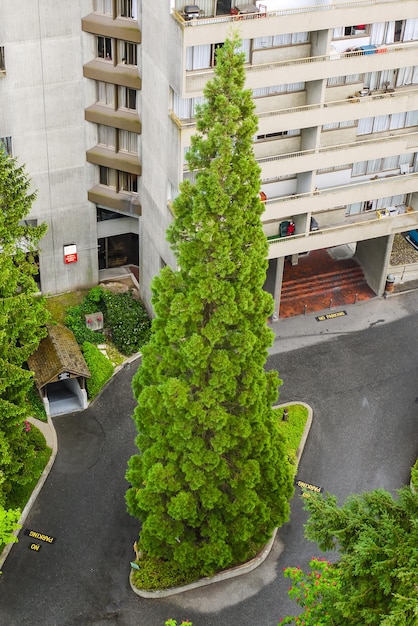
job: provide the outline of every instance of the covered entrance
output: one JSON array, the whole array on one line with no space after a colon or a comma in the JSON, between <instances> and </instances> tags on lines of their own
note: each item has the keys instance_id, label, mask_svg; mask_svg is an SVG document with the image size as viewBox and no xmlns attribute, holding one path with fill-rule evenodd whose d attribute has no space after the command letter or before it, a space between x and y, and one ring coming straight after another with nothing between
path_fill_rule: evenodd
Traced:
<instances>
[{"instance_id":1,"label":"covered entrance","mask_svg":"<svg viewBox=\"0 0 418 626\"><path fill-rule=\"evenodd\" d=\"M346 244L332 248L312 251L303 255L299 255L297 264L293 265L290 258L286 258L284 262L279 312L279 318L285 318L350 304L369 299L376 295L367 283L362 267L355 256L356 248L355 244ZM277 266L279 260L273 259Z\"/></svg>"},{"instance_id":2,"label":"covered entrance","mask_svg":"<svg viewBox=\"0 0 418 626\"><path fill-rule=\"evenodd\" d=\"M37 350L28 360L29 368L34 372L36 385L48 416L55 416L83 410L87 407L87 394L85 388L85 379L91 377L87 365L72 332L64 326L57 324L48 327L48 335L41 341Z\"/></svg>"}]
</instances>

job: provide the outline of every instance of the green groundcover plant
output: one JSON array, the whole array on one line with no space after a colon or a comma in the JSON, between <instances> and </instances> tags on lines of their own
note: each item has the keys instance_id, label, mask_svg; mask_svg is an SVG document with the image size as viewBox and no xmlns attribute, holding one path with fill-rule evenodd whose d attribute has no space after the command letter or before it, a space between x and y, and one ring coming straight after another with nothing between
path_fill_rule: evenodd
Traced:
<instances>
[{"instance_id":1,"label":"green groundcover plant","mask_svg":"<svg viewBox=\"0 0 418 626\"><path fill-rule=\"evenodd\" d=\"M92 400L100 391L106 383L112 376L114 371L113 363L94 345L89 342L84 342L82 346L82 351L91 375L91 377L86 380L86 387L89 400Z\"/></svg>"}]
</instances>

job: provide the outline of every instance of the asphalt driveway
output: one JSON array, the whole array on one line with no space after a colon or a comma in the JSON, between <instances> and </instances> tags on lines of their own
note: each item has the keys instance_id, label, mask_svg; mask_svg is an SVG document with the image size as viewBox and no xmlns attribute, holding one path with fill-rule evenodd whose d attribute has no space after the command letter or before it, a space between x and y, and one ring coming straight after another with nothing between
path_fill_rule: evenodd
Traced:
<instances>
[{"instance_id":1,"label":"asphalt driveway","mask_svg":"<svg viewBox=\"0 0 418 626\"><path fill-rule=\"evenodd\" d=\"M54 543L36 542L43 545L38 553L29 548L33 540L22 532L5 563L0 581L0 625L5 626L74 626L115 624L125 626L162 626L166 618L192 619L194 626L276 626L280 617L293 609L287 595L288 581L282 577L282 568L288 565L305 564L318 550L303 539L304 512L298 494L293 498L291 520L281 529L271 554L262 566L246 576L196 590L164 600L144 600L134 595L128 585L129 563L133 556L132 545L138 531L138 523L127 515L123 498L127 487L124 477L128 458L136 451L134 444L135 428L130 416L135 405L130 386L135 366L131 364L113 379L100 397L85 412L55 418L59 447L57 461L25 523L25 527L55 538ZM308 347L275 354L269 358L268 367L277 368L285 382L281 390L281 402L303 400L314 408L313 426L299 467L298 476L344 498L350 493L382 487L393 491L409 480L409 470L418 453L418 314L412 313L400 321L381 325L371 322L368 330L341 333L333 339Z\"/></svg>"}]
</instances>

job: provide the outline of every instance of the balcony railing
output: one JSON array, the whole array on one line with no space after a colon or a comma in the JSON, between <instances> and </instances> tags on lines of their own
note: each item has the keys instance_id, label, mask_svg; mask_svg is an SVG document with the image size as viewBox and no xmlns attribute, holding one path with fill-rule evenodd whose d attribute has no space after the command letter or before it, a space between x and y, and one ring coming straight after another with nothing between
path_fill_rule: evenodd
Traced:
<instances>
[{"instance_id":1,"label":"balcony railing","mask_svg":"<svg viewBox=\"0 0 418 626\"><path fill-rule=\"evenodd\" d=\"M248 76L262 72L280 69L284 67L304 66L329 61L340 61L343 59L351 59L365 56L365 52L361 50L356 51L342 52L334 52L330 54L290 59L259 64L250 65L246 65L245 69ZM186 73L186 92L197 91L202 90L207 81L214 75L214 68L208 68L201 70L188 70ZM386 45L382 48L385 54L392 54L407 51L418 51L418 43L414 43L407 42L400 44L399 43ZM380 49L376 47L376 52Z\"/></svg>"},{"instance_id":2,"label":"balcony railing","mask_svg":"<svg viewBox=\"0 0 418 626\"><path fill-rule=\"evenodd\" d=\"M328 4L309 6L303 6L278 10L240 15L217 15L213 17L205 16L190 20L186 20L180 12L174 9L172 13L173 17L180 23L182 27L202 26L223 23L232 22L244 19L255 20L255 19L281 17L288 15L297 15L315 12L316 13L321 12L343 10L353 8L365 9L365 7L388 3L392 4L394 0L369 0L367 1L357 1L335 4L334 3Z\"/></svg>"},{"instance_id":3,"label":"balcony railing","mask_svg":"<svg viewBox=\"0 0 418 626\"><path fill-rule=\"evenodd\" d=\"M290 153L257 158L257 162L261 165L265 163L295 158L317 154L326 154L332 152L344 151L350 148L355 148L366 147L378 144L396 143L401 140L405 141L405 149L417 147L418 145L418 132L410 132L412 133L395 134L388 137L364 140L342 144L317 148Z\"/></svg>"},{"instance_id":4,"label":"balcony railing","mask_svg":"<svg viewBox=\"0 0 418 626\"><path fill-rule=\"evenodd\" d=\"M418 212L414 210L408 210L407 212L386 218L379 218L377 214L356 216L356 219L337 224L327 226L315 231L310 231L285 237L269 237L269 247L268 258L275 258L316 249L323 247L378 237L413 229L417 227Z\"/></svg>"}]
</instances>

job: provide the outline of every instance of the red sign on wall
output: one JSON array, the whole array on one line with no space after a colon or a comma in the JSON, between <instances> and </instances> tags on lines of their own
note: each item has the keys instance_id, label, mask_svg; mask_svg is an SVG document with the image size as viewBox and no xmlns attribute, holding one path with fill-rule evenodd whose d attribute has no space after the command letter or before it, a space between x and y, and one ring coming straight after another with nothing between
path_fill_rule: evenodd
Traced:
<instances>
[{"instance_id":1,"label":"red sign on wall","mask_svg":"<svg viewBox=\"0 0 418 626\"><path fill-rule=\"evenodd\" d=\"M77 262L78 258L77 253L77 248L76 244L73 244L69 245L65 245L64 248L64 263L67 264Z\"/></svg>"}]
</instances>

